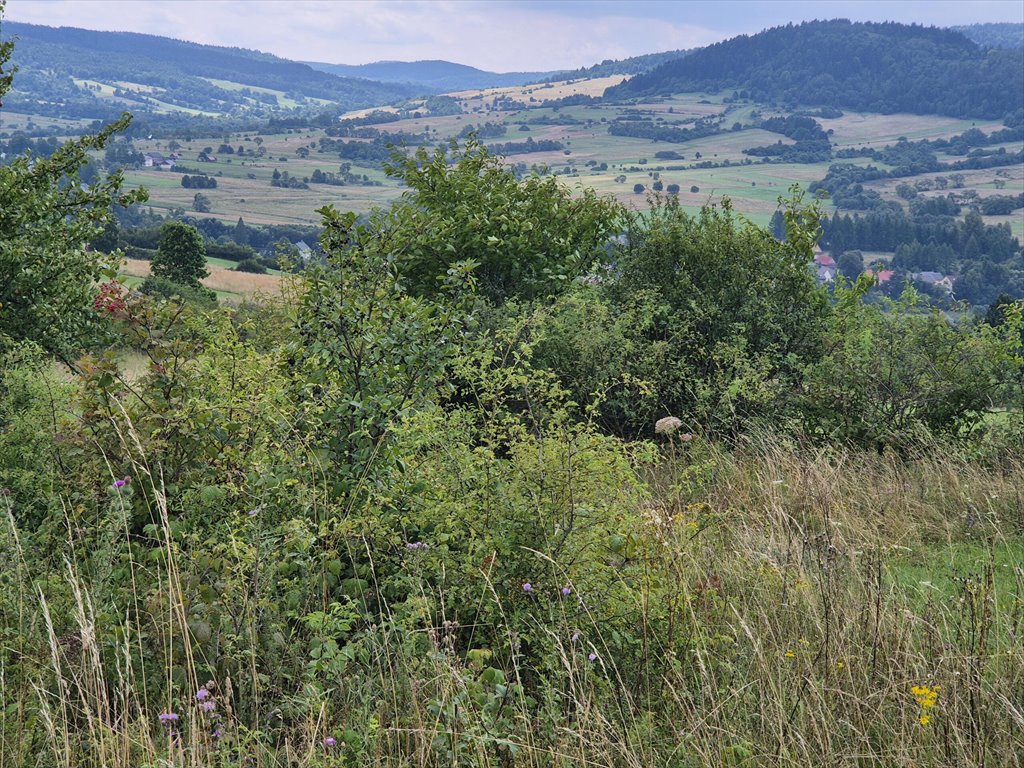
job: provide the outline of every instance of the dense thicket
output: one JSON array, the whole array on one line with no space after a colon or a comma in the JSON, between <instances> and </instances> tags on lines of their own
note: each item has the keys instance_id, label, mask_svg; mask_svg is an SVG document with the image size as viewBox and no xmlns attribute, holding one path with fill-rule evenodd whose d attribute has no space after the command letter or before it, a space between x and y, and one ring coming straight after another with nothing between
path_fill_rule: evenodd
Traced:
<instances>
[{"instance_id":1,"label":"dense thicket","mask_svg":"<svg viewBox=\"0 0 1024 768\"><path fill-rule=\"evenodd\" d=\"M622 99L645 95L695 91L748 90L754 100L828 106L884 113L903 112L971 117L999 118L1024 106L1024 50L983 50L956 31L891 23L853 23L843 20L809 22L771 29L752 36L743 35L693 52L685 58L673 60L606 91L607 98Z\"/></svg>"}]
</instances>

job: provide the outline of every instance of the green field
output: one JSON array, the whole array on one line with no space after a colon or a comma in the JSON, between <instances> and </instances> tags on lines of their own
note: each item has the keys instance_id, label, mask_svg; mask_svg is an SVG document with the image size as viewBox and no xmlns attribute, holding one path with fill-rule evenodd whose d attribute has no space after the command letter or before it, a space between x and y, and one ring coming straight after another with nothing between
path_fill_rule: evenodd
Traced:
<instances>
[{"instance_id":1,"label":"green field","mask_svg":"<svg viewBox=\"0 0 1024 768\"><path fill-rule=\"evenodd\" d=\"M552 140L564 145L561 150L512 155L507 162L556 174L569 183L591 187L630 206L645 208L654 181L681 186L680 201L688 210L729 197L735 209L758 223L766 223L792 185L806 186L824 177L830 163L766 163L743 152L753 147L793 141L751 126L681 144L608 134L608 123L631 109L669 124L717 114L725 125L752 125L755 110L763 116L783 114L748 102L725 104L724 94L684 94L625 105L591 104L559 108L539 106L543 99L595 89L582 81L553 87L538 86L459 93L466 111L459 115L413 117L374 126L384 134L400 132L429 135L429 145L442 144L470 125L499 122L508 126L504 136L483 140L487 143ZM197 157L204 147L216 148L226 139L233 147L257 148L256 133L213 136L181 142L179 164L217 177L218 189L201 191L211 201L211 212L199 215L234 221L240 217L253 224L317 223L316 209L326 204L361 213L392 202L402 190L378 168L352 164L352 171L383 186L333 186L311 183L308 189L278 188L270 183L275 170L303 180L316 170L336 174L342 161L335 153L318 151L323 130L298 130L287 133L260 135L264 156L220 156L217 163L201 164ZM818 119L838 148L890 145L902 137L912 140L945 138L975 127L987 132L1000 129L1001 123L904 114L848 113L837 119ZM150 168L128 172L128 183L147 187L154 211L189 210L196 191L180 187L180 174ZM1002 170L1005 195L1024 186L1024 166L965 172L965 187L981 195L997 193L995 170ZM919 177L866 183L887 199L896 200L896 185L943 174L923 174ZM496 93L526 101L528 108L508 111L488 108ZM223 80L209 80L221 88L272 93L283 104L284 93ZM1024 235L1024 210L1008 216L991 217L991 223L1008 222L1015 235ZM135 141L138 150L170 153L169 141ZM658 159L654 154L670 149L683 156L681 160ZM886 168L877 161L859 158L841 161ZM1020 142L1005 144L1006 152L1021 151ZM569 124L537 124L535 120L560 120ZM311 151L304 160L295 153L302 146ZM699 168L695 165L708 162L729 167ZM644 185L644 193L633 192L636 184ZM952 156L939 159L947 162L963 159Z\"/></svg>"}]
</instances>

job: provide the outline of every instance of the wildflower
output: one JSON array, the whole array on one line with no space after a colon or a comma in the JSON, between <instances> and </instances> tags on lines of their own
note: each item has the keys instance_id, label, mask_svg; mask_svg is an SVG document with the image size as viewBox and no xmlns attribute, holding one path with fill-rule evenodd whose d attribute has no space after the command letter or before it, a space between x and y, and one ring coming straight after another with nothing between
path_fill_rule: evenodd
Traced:
<instances>
[{"instance_id":1,"label":"wildflower","mask_svg":"<svg viewBox=\"0 0 1024 768\"><path fill-rule=\"evenodd\" d=\"M564 586L561 590L561 594L566 597L570 596L572 591L570 587L568 586Z\"/></svg>"},{"instance_id":2,"label":"wildflower","mask_svg":"<svg viewBox=\"0 0 1024 768\"><path fill-rule=\"evenodd\" d=\"M784 655L787 658L793 658L795 657L795 653L791 650L787 650Z\"/></svg>"},{"instance_id":3,"label":"wildflower","mask_svg":"<svg viewBox=\"0 0 1024 768\"><path fill-rule=\"evenodd\" d=\"M926 714L922 714L919 718L918 722L922 726L927 726L930 721L930 716Z\"/></svg>"},{"instance_id":4,"label":"wildflower","mask_svg":"<svg viewBox=\"0 0 1024 768\"><path fill-rule=\"evenodd\" d=\"M324 746L328 747L332 747L336 746L337 742L336 738L332 736L327 736L323 741Z\"/></svg>"},{"instance_id":5,"label":"wildflower","mask_svg":"<svg viewBox=\"0 0 1024 768\"><path fill-rule=\"evenodd\" d=\"M682 426L681 420L674 416L670 416L658 420L655 424L655 430L656 434L660 434L669 435L679 430Z\"/></svg>"},{"instance_id":6,"label":"wildflower","mask_svg":"<svg viewBox=\"0 0 1024 768\"><path fill-rule=\"evenodd\" d=\"M210 697L210 693L205 687L201 687L196 694L196 699L202 702L206 700Z\"/></svg>"},{"instance_id":7,"label":"wildflower","mask_svg":"<svg viewBox=\"0 0 1024 768\"><path fill-rule=\"evenodd\" d=\"M531 593L533 590L532 584L528 582L524 582L522 586L523 591L527 593Z\"/></svg>"},{"instance_id":8,"label":"wildflower","mask_svg":"<svg viewBox=\"0 0 1024 768\"><path fill-rule=\"evenodd\" d=\"M940 686L937 685L933 687L926 686L915 686L911 687L911 692L916 698L918 703L924 710L932 708L935 706L938 698Z\"/></svg>"},{"instance_id":9,"label":"wildflower","mask_svg":"<svg viewBox=\"0 0 1024 768\"><path fill-rule=\"evenodd\" d=\"M429 546L424 542L418 541L416 542L409 542L406 544L406 548L411 551L418 551L426 550Z\"/></svg>"},{"instance_id":10,"label":"wildflower","mask_svg":"<svg viewBox=\"0 0 1024 768\"><path fill-rule=\"evenodd\" d=\"M125 478L114 480L114 487L119 489L129 484L130 482L130 477L126 476Z\"/></svg>"},{"instance_id":11,"label":"wildflower","mask_svg":"<svg viewBox=\"0 0 1024 768\"><path fill-rule=\"evenodd\" d=\"M213 737L212 738L216 739L220 738L222 734L219 728L215 728L211 735Z\"/></svg>"},{"instance_id":12,"label":"wildflower","mask_svg":"<svg viewBox=\"0 0 1024 768\"><path fill-rule=\"evenodd\" d=\"M207 712L211 712L215 710L216 706L216 702L213 700L209 700L202 702L202 709Z\"/></svg>"},{"instance_id":13,"label":"wildflower","mask_svg":"<svg viewBox=\"0 0 1024 768\"><path fill-rule=\"evenodd\" d=\"M592 652L588 655L588 659L590 662L594 662L597 658L597 654Z\"/></svg>"},{"instance_id":14,"label":"wildflower","mask_svg":"<svg viewBox=\"0 0 1024 768\"><path fill-rule=\"evenodd\" d=\"M683 442L688 442L692 441L694 437L692 433L686 432L688 433L683 433L678 437Z\"/></svg>"},{"instance_id":15,"label":"wildflower","mask_svg":"<svg viewBox=\"0 0 1024 768\"><path fill-rule=\"evenodd\" d=\"M158 719L162 723L168 724L169 723L177 722L179 718L178 714L173 712L165 712L159 714Z\"/></svg>"}]
</instances>

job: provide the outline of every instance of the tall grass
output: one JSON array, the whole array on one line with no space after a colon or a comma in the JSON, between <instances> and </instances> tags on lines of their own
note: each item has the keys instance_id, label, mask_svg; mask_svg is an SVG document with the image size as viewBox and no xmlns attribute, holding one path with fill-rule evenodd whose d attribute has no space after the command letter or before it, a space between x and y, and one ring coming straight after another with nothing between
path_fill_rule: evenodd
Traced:
<instances>
[{"instance_id":1,"label":"tall grass","mask_svg":"<svg viewBox=\"0 0 1024 768\"><path fill-rule=\"evenodd\" d=\"M464 648L457 625L443 616L419 632L401 628L388 611L354 643L318 655L323 687L285 691L270 687L256 660L215 682L203 679L181 585L192 565L178 545L158 472L136 467L159 520L160 553L145 562L129 557L133 583L158 579L160 600L139 591L126 614L101 636L96 617L105 577L78 547L70 513L63 573L41 577L27 560L8 498L0 499L5 518L3 590L17 606L17 626L4 627L0 691L0 766L139 768L143 766L630 766L1024 766L1024 467L1019 461L992 468L938 453L907 461L865 453L794 449L762 438L727 451L701 442L667 444L660 465L641 468L652 493L633 508L650 534L634 557L643 563L645 578L630 588L640 669L626 668L610 649L622 643L582 599L539 608L532 631L549 641L557 674L541 681L522 660L520 632L505 627L507 666L490 667L490 652ZM136 552L116 508L107 522L110 546ZM504 615L503 593L488 582L482 596ZM53 617L52 594L72 609L61 623ZM237 617L255 627L259 602L252 602ZM141 642L155 631L163 648L156 654ZM325 637L337 616L328 607L322 618ZM437 585L419 584L423 600L433 598ZM148 690L167 691L163 700L150 700Z\"/></svg>"}]
</instances>

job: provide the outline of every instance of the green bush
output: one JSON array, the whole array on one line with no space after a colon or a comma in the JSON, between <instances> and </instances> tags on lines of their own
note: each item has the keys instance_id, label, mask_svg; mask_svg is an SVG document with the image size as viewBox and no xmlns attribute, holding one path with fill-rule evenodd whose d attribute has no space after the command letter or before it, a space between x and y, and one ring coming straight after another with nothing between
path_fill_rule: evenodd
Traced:
<instances>
[{"instance_id":1,"label":"green bush","mask_svg":"<svg viewBox=\"0 0 1024 768\"><path fill-rule=\"evenodd\" d=\"M171 299L177 297L185 302L194 304L199 306L208 307L216 304L216 292L199 285L191 285L179 283L166 277L148 276L140 286L140 291L147 295L160 297L164 299Z\"/></svg>"},{"instance_id":2,"label":"green bush","mask_svg":"<svg viewBox=\"0 0 1024 768\"><path fill-rule=\"evenodd\" d=\"M627 243L615 251L616 268L599 274L576 294L541 311L537 320L537 362L559 375L577 403L593 405L603 422L619 434L632 437L651 434L656 419L674 415L696 430L716 434L733 434L759 422L784 427L791 416L791 393L801 380L803 367L821 353L821 335L829 310L824 292L818 289L808 267L816 224L816 210L790 210L791 239L780 243L768 231L737 219L726 202L721 209L708 205L696 217L685 213L674 196L657 202L645 219L630 230Z\"/></svg>"},{"instance_id":3,"label":"green bush","mask_svg":"<svg viewBox=\"0 0 1024 768\"><path fill-rule=\"evenodd\" d=\"M522 181L483 145L471 140L449 154L442 149L429 156L424 148L410 157L397 153L385 167L389 175L402 181L411 190L379 222L381 238L386 240L412 293L427 296L435 296L449 269L457 262L471 264L480 295L499 303L509 298L543 296L559 291L605 256L606 241L621 228L622 210L617 203L586 188L574 194L551 177L530 176Z\"/></svg>"},{"instance_id":4,"label":"green bush","mask_svg":"<svg viewBox=\"0 0 1024 768\"><path fill-rule=\"evenodd\" d=\"M871 282L863 280L852 286L838 286L833 321L823 335L824 355L808 367L799 409L805 430L819 439L865 446L906 448L942 438L966 438L983 426L987 412L998 406L1021 407L1015 387L1022 354L1020 311L997 329L984 323L951 323L940 311L919 307L917 294L908 287L899 302L865 303L864 295Z\"/></svg>"},{"instance_id":5,"label":"green bush","mask_svg":"<svg viewBox=\"0 0 1024 768\"><path fill-rule=\"evenodd\" d=\"M267 267L261 262L254 259L245 259L237 263L235 271L259 274L267 274Z\"/></svg>"}]
</instances>

